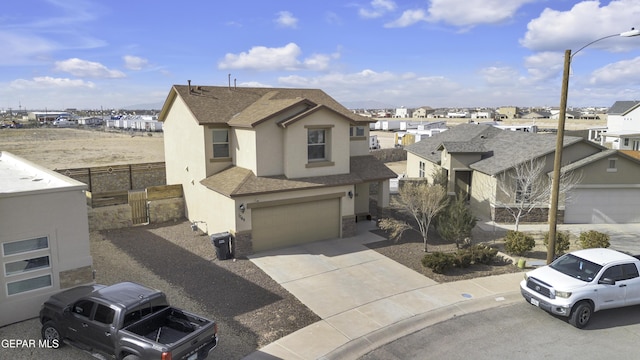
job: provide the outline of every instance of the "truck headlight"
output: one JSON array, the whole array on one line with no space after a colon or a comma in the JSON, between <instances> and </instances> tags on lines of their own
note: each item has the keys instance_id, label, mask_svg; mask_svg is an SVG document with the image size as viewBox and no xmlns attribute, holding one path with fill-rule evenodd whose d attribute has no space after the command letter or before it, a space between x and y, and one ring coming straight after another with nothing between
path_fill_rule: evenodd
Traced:
<instances>
[{"instance_id":1,"label":"truck headlight","mask_svg":"<svg viewBox=\"0 0 640 360\"><path fill-rule=\"evenodd\" d=\"M569 298L572 294L571 292L561 291L556 291L555 293L556 297L563 298Z\"/></svg>"},{"instance_id":2,"label":"truck headlight","mask_svg":"<svg viewBox=\"0 0 640 360\"><path fill-rule=\"evenodd\" d=\"M524 273L524 278L525 282L528 281L528 277L529 277L527 273Z\"/></svg>"}]
</instances>

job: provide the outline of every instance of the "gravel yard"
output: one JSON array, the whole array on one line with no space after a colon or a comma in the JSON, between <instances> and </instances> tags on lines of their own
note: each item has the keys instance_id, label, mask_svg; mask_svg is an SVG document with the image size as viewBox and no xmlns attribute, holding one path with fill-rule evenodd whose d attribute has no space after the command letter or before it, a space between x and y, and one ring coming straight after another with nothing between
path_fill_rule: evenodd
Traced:
<instances>
[{"instance_id":1,"label":"gravel yard","mask_svg":"<svg viewBox=\"0 0 640 360\"><path fill-rule=\"evenodd\" d=\"M248 260L228 260L220 261L215 258L215 250L208 237L199 232L192 232L188 221L91 233L91 247L97 283L111 284L123 281L134 281L164 291L173 305L218 321L220 344L215 351L215 358L226 359L238 359L281 337L320 320L317 316ZM0 354L1 359L92 359L90 355L68 346L57 350L32 348L8 349L3 348ZM40 339L40 325L37 319L27 321L0 328L0 339Z\"/></svg>"}]
</instances>

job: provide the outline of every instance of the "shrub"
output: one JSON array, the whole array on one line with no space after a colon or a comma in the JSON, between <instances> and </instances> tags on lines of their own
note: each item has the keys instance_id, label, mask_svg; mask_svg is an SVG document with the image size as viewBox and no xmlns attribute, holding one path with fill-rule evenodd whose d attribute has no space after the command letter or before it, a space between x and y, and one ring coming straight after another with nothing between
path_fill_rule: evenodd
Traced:
<instances>
[{"instance_id":1,"label":"shrub","mask_svg":"<svg viewBox=\"0 0 640 360\"><path fill-rule=\"evenodd\" d=\"M607 234L592 230L590 231L580 233L580 237L579 241L583 249L592 248L608 248L610 245L610 236Z\"/></svg>"},{"instance_id":2,"label":"shrub","mask_svg":"<svg viewBox=\"0 0 640 360\"><path fill-rule=\"evenodd\" d=\"M490 265L494 260L497 255L498 251L497 249L493 248L483 245L476 244L464 250L471 253L473 258L473 263L480 264Z\"/></svg>"},{"instance_id":3,"label":"shrub","mask_svg":"<svg viewBox=\"0 0 640 360\"><path fill-rule=\"evenodd\" d=\"M524 234L523 232L508 230L505 239L505 250L511 254L520 256L531 250L535 247L535 241L532 236Z\"/></svg>"},{"instance_id":4,"label":"shrub","mask_svg":"<svg viewBox=\"0 0 640 360\"><path fill-rule=\"evenodd\" d=\"M474 261L473 254L470 252L465 250L463 251L457 251L454 255L454 264L452 264L456 267L462 268L466 268L470 266Z\"/></svg>"},{"instance_id":5,"label":"shrub","mask_svg":"<svg viewBox=\"0 0 640 360\"><path fill-rule=\"evenodd\" d=\"M555 250L555 254L558 255L564 254L570 247L570 232L556 232ZM543 242L545 246L548 250L549 234L547 231L544 236Z\"/></svg>"},{"instance_id":6,"label":"shrub","mask_svg":"<svg viewBox=\"0 0 640 360\"><path fill-rule=\"evenodd\" d=\"M441 252L436 252L427 254L423 257L422 262L423 266L430 268L433 272L441 274L448 269L454 265L455 261L455 255Z\"/></svg>"}]
</instances>

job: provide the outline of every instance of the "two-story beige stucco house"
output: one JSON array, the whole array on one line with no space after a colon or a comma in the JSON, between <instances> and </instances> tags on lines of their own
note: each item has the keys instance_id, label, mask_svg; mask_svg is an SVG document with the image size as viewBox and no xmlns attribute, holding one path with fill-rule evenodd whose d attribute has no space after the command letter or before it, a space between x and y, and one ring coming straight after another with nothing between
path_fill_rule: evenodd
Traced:
<instances>
[{"instance_id":1,"label":"two-story beige stucco house","mask_svg":"<svg viewBox=\"0 0 640 360\"><path fill-rule=\"evenodd\" d=\"M550 183L553 167L556 139L554 135L504 130L488 125L462 124L406 147L407 155L407 178L431 178L435 171L444 170L448 177L448 190L450 194L464 194L476 216L501 222L512 220L504 211L506 206L515 202L517 189L512 184L500 185L500 181L515 181L511 174L517 165L532 161L543 161L545 177L540 180ZM574 187L560 199L559 220L565 223L629 223L640 222L640 213L636 210L640 199L640 160L621 152L608 149L579 137L566 136L564 140L562 171L572 171L580 175ZM548 204L544 204L535 211L536 218L523 219L525 221L547 221ZM504 189L515 189L510 193L505 193ZM527 189L520 189L521 194Z\"/></svg>"},{"instance_id":2,"label":"two-story beige stucco house","mask_svg":"<svg viewBox=\"0 0 640 360\"><path fill-rule=\"evenodd\" d=\"M167 184L182 184L184 190L186 217L207 233L230 232L234 237L235 256L241 256L269 249L329 238L349 237L355 235L355 223L358 217L370 214L370 185L377 186L377 207L379 212L389 205L389 180L397 175L369 154L369 123L373 120L352 113L321 90L305 89L194 86L190 84L172 86L159 117L164 123L164 138Z\"/></svg>"}]
</instances>

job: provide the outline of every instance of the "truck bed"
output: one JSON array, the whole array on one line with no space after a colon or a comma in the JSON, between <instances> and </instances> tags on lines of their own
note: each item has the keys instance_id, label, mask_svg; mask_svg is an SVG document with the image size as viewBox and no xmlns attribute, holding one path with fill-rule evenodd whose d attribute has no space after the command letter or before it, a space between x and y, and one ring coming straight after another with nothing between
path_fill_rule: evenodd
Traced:
<instances>
[{"instance_id":1,"label":"truck bed","mask_svg":"<svg viewBox=\"0 0 640 360\"><path fill-rule=\"evenodd\" d=\"M123 329L158 343L167 345L178 342L189 334L209 323L209 321L186 314L180 310L168 307Z\"/></svg>"}]
</instances>

